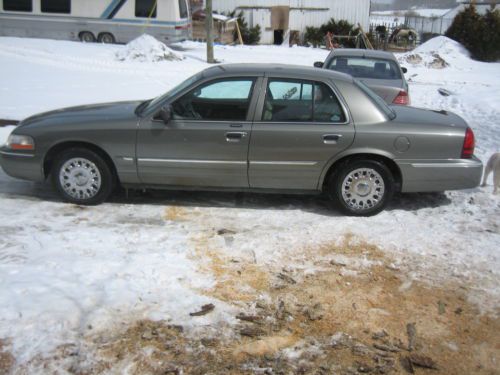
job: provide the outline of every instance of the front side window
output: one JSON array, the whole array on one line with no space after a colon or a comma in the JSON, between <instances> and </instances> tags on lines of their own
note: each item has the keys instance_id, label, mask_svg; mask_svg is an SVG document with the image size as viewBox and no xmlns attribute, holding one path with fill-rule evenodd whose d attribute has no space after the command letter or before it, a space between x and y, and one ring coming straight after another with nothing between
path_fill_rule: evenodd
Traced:
<instances>
[{"instance_id":1,"label":"front side window","mask_svg":"<svg viewBox=\"0 0 500 375\"><path fill-rule=\"evenodd\" d=\"M395 79L401 79L401 75L400 70L396 62L389 60L372 58L356 57L340 56L334 58L329 64L328 69L346 73L358 78L366 78L390 80Z\"/></svg>"},{"instance_id":2,"label":"front side window","mask_svg":"<svg viewBox=\"0 0 500 375\"><path fill-rule=\"evenodd\" d=\"M60 13L67 14L71 13L71 0L41 0L41 11L45 13Z\"/></svg>"},{"instance_id":3,"label":"front side window","mask_svg":"<svg viewBox=\"0 0 500 375\"><path fill-rule=\"evenodd\" d=\"M3 3L3 9L6 11L14 11L31 12L32 10L32 0L4 0Z\"/></svg>"},{"instance_id":4,"label":"front side window","mask_svg":"<svg viewBox=\"0 0 500 375\"><path fill-rule=\"evenodd\" d=\"M173 119L180 119L201 120L214 121L218 120L225 121L245 121L250 103L254 79L249 78L237 79L221 80L207 83L192 90L172 104Z\"/></svg>"},{"instance_id":5,"label":"front side window","mask_svg":"<svg viewBox=\"0 0 500 375\"><path fill-rule=\"evenodd\" d=\"M156 18L157 10L157 0L136 0L135 12L135 16L137 17L148 18Z\"/></svg>"},{"instance_id":6,"label":"front side window","mask_svg":"<svg viewBox=\"0 0 500 375\"><path fill-rule=\"evenodd\" d=\"M186 2L186 0L179 0L179 12L180 18L188 18L188 10Z\"/></svg>"},{"instance_id":7,"label":"front side window","mask_svg":"<svg viewBox=\"0 0 500 375\"><path fill-rule=\"evenodd\" d=\"M346 121L346 117L336 96L329 86L321 82L317 82L296 80L287 80L273 79L268 82L262 117L262 121L281 122L331 122L338 123Z\"/></svg>"}]
</instances>

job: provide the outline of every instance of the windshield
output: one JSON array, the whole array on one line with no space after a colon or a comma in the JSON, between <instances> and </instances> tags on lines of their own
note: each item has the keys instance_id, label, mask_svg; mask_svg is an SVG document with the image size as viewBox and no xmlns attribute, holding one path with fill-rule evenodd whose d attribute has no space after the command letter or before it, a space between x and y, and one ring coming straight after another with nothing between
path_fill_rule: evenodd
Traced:
<instances>
[{"instance_id":1,"label":"windshield","mask_svg":"<svg viewBox=\"0 0 500 375\"><path fill-rule=\"evenodd\" d=\"M167 99L167 98L175 95L183 90L188 87L200 78L200 73L198 73L184 81L170 90L164 94L155 98L155 99L149 101L149 103L145 102L140 105L141 107L144 103L148 103L146 108L143 110L149 110L150 108L154 108L160 103Z\"/></svg>"},{"instance_id":2,"label":"windshield","mask_svg":"<svg viewBox=\"0 0 500 375\"><path fill-rule=\"evenodd\" d=\"M387 105L385 101L367 86L362 82L356 79L353 79L354 83L373 101L386 116L388 116L391 120L395 118L396 116L395 112Z\"/></svg>"},{"instance_id":3,"label":"windshield","mask_svg":"<svg viewBox=\"0 0 500 375\"><path fill-rule=\"evenodd\" d=\"M399 67L395 61L388 60L384 59L360 57L344 56L338 56L331 60L327 68L336 71L349 74L354 77L359 78L365 78L389 80L398 80L402 79Z\"/></svg>"}]
</instances>

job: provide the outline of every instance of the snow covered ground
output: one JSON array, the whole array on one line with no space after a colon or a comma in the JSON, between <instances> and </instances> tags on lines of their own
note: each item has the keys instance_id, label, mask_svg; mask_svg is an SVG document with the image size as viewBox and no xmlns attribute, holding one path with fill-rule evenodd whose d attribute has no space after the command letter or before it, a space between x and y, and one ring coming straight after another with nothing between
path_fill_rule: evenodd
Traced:
<instances>
[{"instance_id":1,"label":"snow covered ground","mask_svg":"<svg viewBox=\"0 0 500 375\"><path fill-rule=\"evenodd\" d=\"M160 319L195 327L222 321L232 323L232 306L218 301L203 292L214 283L213 275L204 271L207 261L203 252L213 249L233 258L250 259L258 265L284 266L300 260L312 273L316 269L312 260L304 259L303 250L337 241L347 234L377 245L393 259L397 267L410 269L407 279L423 279L430 283L453 279L471 285L468 296L485 311L492 312L500 307L500 257L498 250L500 231L500 197L492 195L491 179L489 187L442 194L410 194L397 197L385 212L370 218L347 218L330 209L325 198L187 192L159 193L153 197L117 198L98 207L82 207L61 203L49 186L12 179L0 171L0 336L22 364L38 353L48 353L58 345L76 342L88 334L143 318ZM39 112L79 104L150 98L162 93L191 75L206 68L204 44L190 42L179 44L184 61L142 62L116 58L126 47L32 39L0 38L0 119L20 119ZM469 121L477 137L476 154L484 161L500 148L500 63L482 63L471 60L461 46L445 38L436 38L414 51L397 57L407 69L412 105L454 111ZM310 65L325 59L327 51L299 47L249 46L225 47L217 46L214 54L220 62L266 62ZM194 319L188 315L210 301L218 305L214 313ZM437 53L446 63L443 69L431 68ZM0 128L0 144L5 140L11 128ZM439 94L437 88L445 88L453 94L445 97ZM219 229L231 229L230 236L217 235Z\"/></svg>"}]
</instances>

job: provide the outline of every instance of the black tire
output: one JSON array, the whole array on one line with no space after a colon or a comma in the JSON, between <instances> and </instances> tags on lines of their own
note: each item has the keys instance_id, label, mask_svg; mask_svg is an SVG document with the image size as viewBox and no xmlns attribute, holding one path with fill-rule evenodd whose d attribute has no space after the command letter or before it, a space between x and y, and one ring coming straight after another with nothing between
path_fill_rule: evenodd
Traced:
<instances>
[{"instance_id":1,"label":"black tire","mask_svg":"<svg viewBox=\"0 0 500 375\"><path fill-rule=\"evenodd\" d=\"M96 41L96 39L93 33L89 31L83 31L79 33L79 40L85 43L92 43Z\"/></svg>"},{"instance_id":2,"label":"black tire","mask_svg":"<svg viewBox=\"0 0 500 375\"><path fill-rule=\"evenodd\" d=\"M386 165L379 161L365 160L353 160L347 162L340 166L338 171L331 176L329 187L329 192L330 196L337 204L341 211L350 216L371 216L376 214L383 210L392 197L394 190L394 179L392 174Z\"/></svg>"},{"instance_id":3,"label":"black tire","mask_svg":"<svg viewBox=\"0 0 500 375\"><path fill-rule=\"evenodd\" d=\"M51 172L52 183L64 201L82 205L96 205L105 201L110 195L114 189L115 179L110 167L102 157L93 151L85 148L70 148L60 153L55 160Z\"/></svg>"},{"instance_id":4,"label":"black tire","mask_svg":"<svg viewBox=\"0 0 500 375\"><path fill-rule=\"evenodd\" d=\"M99 43L110 44L114 44L115 42L115 38L112 33L107 32L103 32L98 35L97 39Z\"/></svg>"}]
</instances>

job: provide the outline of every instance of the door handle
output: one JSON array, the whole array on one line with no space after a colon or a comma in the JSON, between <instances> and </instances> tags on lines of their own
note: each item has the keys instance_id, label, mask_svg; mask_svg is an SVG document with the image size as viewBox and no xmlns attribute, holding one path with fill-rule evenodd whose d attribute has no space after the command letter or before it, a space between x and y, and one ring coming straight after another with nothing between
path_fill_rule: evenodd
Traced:
<instances>
[{"instance_id":1,"label":"door handle","mask_svg":"<svg viewBox=\"0 0 500 375\"><path fill-rule=\"evenodd\" d=\"M323 143L326 144L337 144L338 140L343 136L340 134L327 134L323 135Z\"/></svg>"},{"instance_id":2,"label":"door handle","mask_svg":"<svg viewBox=\"0 0 500 375\"><path fill-rule=\"evenodd\" d=\"M228 132L224 135L226 136L226 141L229 142L240 142L242 138L246 137L247 136L247 132Z\"/></svg>"}]
</instances>

